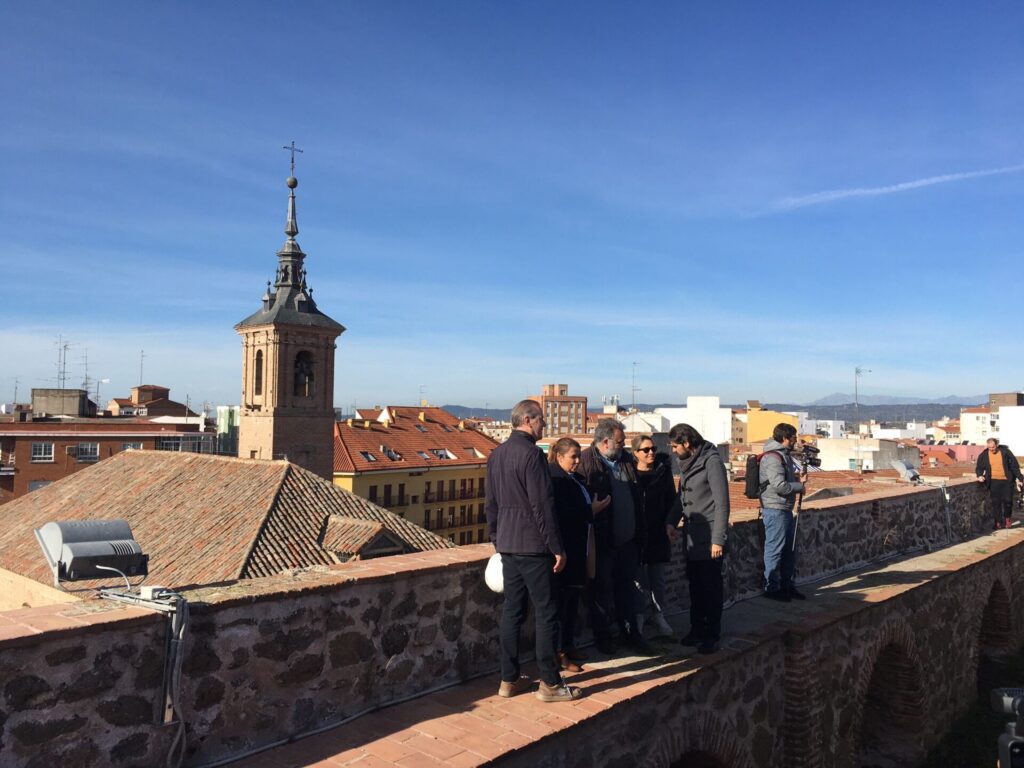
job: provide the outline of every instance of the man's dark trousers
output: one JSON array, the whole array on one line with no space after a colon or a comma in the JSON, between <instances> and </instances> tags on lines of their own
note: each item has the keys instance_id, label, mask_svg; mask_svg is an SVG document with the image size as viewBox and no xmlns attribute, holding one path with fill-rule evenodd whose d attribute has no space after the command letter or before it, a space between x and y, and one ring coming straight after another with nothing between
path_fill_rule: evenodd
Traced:
<instances>
[{"instance_id":1,"label":"man's dark trousers","mask_svg":"<svg viewBox=\"0 0 1024 768\"><path fill-rule=\"evenodd\" d=\"M996 527L1001 527L1004 521L1012 516L1013 490L1013 483L1009 480L1002 480L994 479L990 481L990 494L994 523Z\"/></svg>"},{"instance_id":2,"label":"man's dark trousers","mask_svg":"<svg viewBox=\"0 0 1024 768\"><path fill-rule=\"evenodd\" d=\"M532 600L536 623L536 658L541 680L548 685L561 684L560 666L556 654L559 630L558 607L553 569L555 558L550 555L518 555L501 553L504 588L504 602L500 628L501 677L503 681L514 682L520 677L519 648L520 631Z\"/></svg>"},{"instance_id":3,"label":"man's dark trousers","mask_svg":"<svg viewBox=\"0 0 1024 768\"><path fill-rule=\"evenodd\" d=\"M591 624L595 637L600 640L611 639L611 628L616 621L622 633L633 630L638 610L636 579L639 567L639 550L635 540L614 548L603 553L599 552L591 602Z\"/></svg>"},{"instance_id":4,"label":"man's dark trousers","mask_svg":"<svg viewBox=\"0 0 1024 768\"><path fill-rule=\"evenodd\" d=\"M703 560L687 560L687 576L689 583L691 631L703 642L718 642L721 634L721 620L723 604L723 592L722 569L724 557Z\"/></svg>"}]
</instances>

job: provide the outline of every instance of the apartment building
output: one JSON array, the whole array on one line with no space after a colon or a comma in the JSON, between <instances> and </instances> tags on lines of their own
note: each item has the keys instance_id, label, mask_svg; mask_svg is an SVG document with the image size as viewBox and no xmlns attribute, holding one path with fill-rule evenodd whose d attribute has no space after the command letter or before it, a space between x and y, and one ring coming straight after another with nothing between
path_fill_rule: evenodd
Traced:
<instances>
[{"instance_id":1,"label":"apartment building","mask_svg":"<svg viewBox=\"0 0 1024 768\"><path fill-rule=\"evenodd\" d=\"M452 414L437 407L390 406L380 409L359 409L351 419L335 423L334 464L333 483L395 513L456 544L479 543L489 541L484 508L486 461L498 442L471 428Z\"/></svg>"},{"instance_id":2,"label":"apartment building","mask_svg":"<svg viewBox=\"0 0 1024 768\"><path fill-rule=\"evenodd\" d=\"M157 424L142 420L119 418L63 418L9 423L0 423L0 505L74 473L101 460L125 450L155 450L212 453L214 449L214 435L202 432L196 424Z\"/></svg>"},{"instance_id":3,"label":"apartment building","mask_svg":"<svg viewBox=\"0 0 1024 768\"><path fill-rule=\"evenodd\" d=\"M587 432L587 397L578 395L570 395L568 384L547 384L542 386L542 394L532 397L540 403L545 420L543 437L554 437Z\"/></svg>"}]
</instances>

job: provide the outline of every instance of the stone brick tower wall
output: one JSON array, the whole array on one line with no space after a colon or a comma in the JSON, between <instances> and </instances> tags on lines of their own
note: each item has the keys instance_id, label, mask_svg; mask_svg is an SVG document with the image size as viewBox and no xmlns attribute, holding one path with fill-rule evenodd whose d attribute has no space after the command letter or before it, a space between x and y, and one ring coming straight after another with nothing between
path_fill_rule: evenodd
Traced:
<instances>
[{"instance_id":1,"label":"stone brick tower wall","mask_svg":"<svg viewBox=\"0 0 1024 768\"><path fill-rule=\"evenodd\" d=\"M292 176L286 181L290 191L285 232L288 238L278 253L278 267L273 289L268 282L261 309L234 327L243 339L242 402L240 411L238 457L268 460L285 458L329 480L333 473L333 408L335 339L346 329L318 309L306 279L305 256L294 237L298 232L295 205L296 179Z\"/></svg>"}]
</instances>

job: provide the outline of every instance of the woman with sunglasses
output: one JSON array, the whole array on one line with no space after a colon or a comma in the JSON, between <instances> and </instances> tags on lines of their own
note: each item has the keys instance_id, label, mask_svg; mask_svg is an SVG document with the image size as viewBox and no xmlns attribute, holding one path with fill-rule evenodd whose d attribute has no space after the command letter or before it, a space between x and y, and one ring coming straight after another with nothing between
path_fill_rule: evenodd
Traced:
<instances>
[{"instance_id":1,"label":"woman with sunglasses","mask_svg":"<svg viewBox=\"0 0 1024 768\"><path fill-rule=\"evenodd\" d=\"M636 464L637 478L643 513L646 520L647 539L644 547L640 572L640 580L644 593L643 609L645 610L648 596L653 603L655 628L658 636L673 636L673 630L664 617L665 597L665 569L671 558L671 544L666 524L670 514L680 503L671 472L671 458L666 454L658 454L651 436L639 435L632 438L631 447ZM642 630L644 617L643 613L637 617L638 627Z\"/></svg>"}]
</instances>

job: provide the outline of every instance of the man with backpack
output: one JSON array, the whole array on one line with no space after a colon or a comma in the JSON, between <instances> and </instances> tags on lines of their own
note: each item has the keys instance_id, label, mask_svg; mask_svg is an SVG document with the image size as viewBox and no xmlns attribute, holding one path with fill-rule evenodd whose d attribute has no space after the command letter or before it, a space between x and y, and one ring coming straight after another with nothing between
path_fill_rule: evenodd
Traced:
<instances>
[{"instance_id":1,"label":"man with backpack","mask_svg":"<svg viewBox=\"0 0 1024 768\"><path fill-rule=\"evenodd\" d=\"M798 441L797 429L789 423L780 423L774 428L772 439L765 443L764 451L757 459L757 472L762 518L765 534L764 556L765 578L765 598L787 603L792 599L806 599L794 584L795 564L795 543L796 520L792 511L805 489L806 473L798 473L790 453Z\"/></svg>"},{"instance_id":2,"label":"man with backpack","mask_svg":"<svg viewBox=\"0 0 1024 768\"><path fill-rule=\"evenodd\" d=\"M1012 510L1014 487L1019 491L1024 481L1017 459L1011 451L996 438L989 438L986 442L987 450L981 453L977 459L976 468L977 482L984 484L989 491L994 521L994 529L1009 528L1012 522Z\"/></svg>"}]
</instances>

